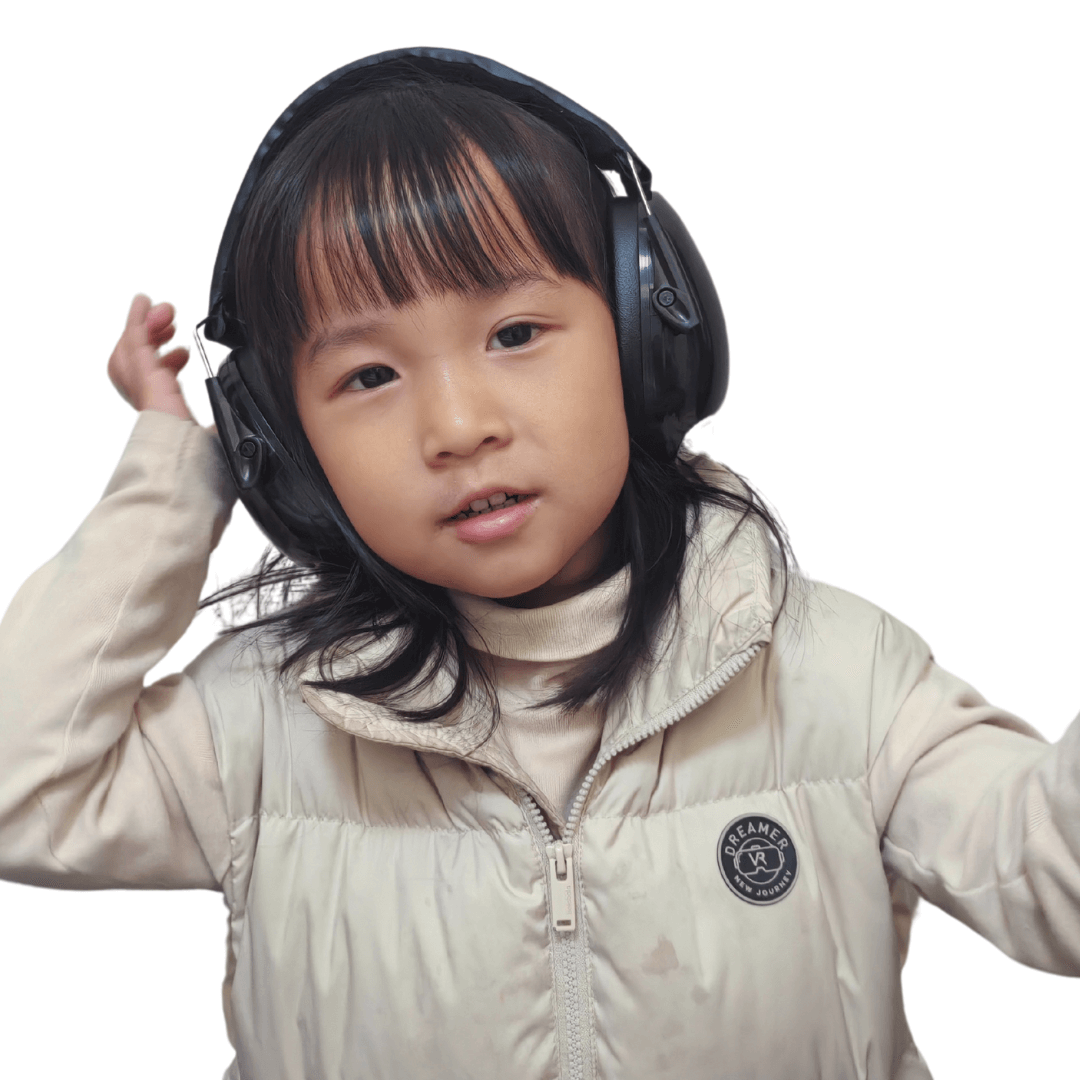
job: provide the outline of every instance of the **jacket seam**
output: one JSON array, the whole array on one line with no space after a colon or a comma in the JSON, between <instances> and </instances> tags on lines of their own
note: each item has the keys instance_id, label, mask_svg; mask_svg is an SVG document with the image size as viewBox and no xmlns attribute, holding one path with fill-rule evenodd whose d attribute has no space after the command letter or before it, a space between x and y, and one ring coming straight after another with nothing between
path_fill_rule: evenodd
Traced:
<instances>
[{"instance_id":1,"label":"jacket seam","mask_svg":"<svg viewBox=\"0 0 1080 1080\"><path fill-rule=\"evenodd\" d=\"M260 815L256 812L245 816L229 824L228 835L230 850L229 866L225 876L229 878L231 888L234 890L233 894L235 897L235 889L238 873L239 843L237 839L237 833L248 824L257 820Z\"/></svg>"},{"instance_id":2,"label":"jacket seam","mask_svg":"<svg viewBox=\"0 0 1080 1080\"><path fill-rule=\"evenodd\" d=\"M866 776L868 783L884 753L899 716L916 690L926 679L928 674L935 664L934 656L931 651L927 656L917 676L899 703L883 734L880 742L871 758L869 744L867 757ZM878 831L880 837L884 837L888 822L888 816ZM871 792L871 807L877 822L877 810ZM872 716L867 725L868 736L873 730ZM893 806L889 808L889 818L898 796L898 791L894 793Z\"/></svg>"},{"instance_id":3,"label":"jacket seam","mask_svg":"<svg viewBox=\"0 0 1080 1080\"><path fill-rule=\"evenodd\" d=\"M1021 882L1028 880L1028 873L1024 870L1006 880L988 882L965 889L959 889L952 887L943 875L924 866L912 852L885 836L882 842L908 858L917 870L928 878L942 887L951 897L958 898L972 897L988 892L1006 890ZM920 888L916 882L910 883Z\"/></svg>"},{"instance_id":4,"label":"jacket seam","mask_svg":"<svg viewBox=\"0 0 1080 1080\"><path fill-rule=\"evenodd\" d=\"M68 873L75 873L75 869L59 856L54 843L54 829L41 791L35 791L33 797L39 808L44 819L46 828L45 832L48 849L50 854L59 866Z\"/></svg>"},{"instance_id":5,"label":"jacket seam","mask_svg":"<svg viewBox=\"0 0 1080 1080\"><path fill-rule=\"evenodd\" d=\"M599 821L654 817L680 813L701 807L712 806L738 799L752 798L760 795L785 793L800 788L829 785L846 786L865 786L865 777L861 775L850 777L821 778L795 781L788 784L775 787L758 789L751 792L739 792L693 803L688 803L677 807L641 812L629 812L609 814L585 814L582 820Z\"/></svg>"},{"instance_id":6,"label":"jacket seam","mask_svg":"<svg viewBox=\"0 0 1080 1080\"><path fill-rule=\"evenodd\" d=\"M278 820L342 826L354 826L368 830L411 831L452 835L468 835L476 833L489 834L492 830L508 835L527 832L527 824L512 828L498 828L494 830L479 827L473 828L447 828L419 825L379 823L371 823L360 820L317 815L289 814L259 809L258 814L250 816L268 820Z\"/></svg>"},{"instance_id":7,"label":"jacket seam","mask_svg":"<svg viewBox=\"0 0 1080 1080\"><path fill-rule=\"evenodd\" d=\"M228 832L228 840L230 852L229 864L222 880L223 890L225 894L230 917L229 949L233 952L233 935L235 921L240 917L239 912L240 906L237 895L237 842L233 834L234 830L231 826ZM245 822L252 820L248 817Z\"/></svg>"},{"instance_id":8,"label":"jacket seam","mask_svg":"<svg viewBox=\"0 0 1080 1080\"><path fill-rule=\"evenodd\" d=\"M239 969L239 949L242 930L241 925L248 915L247 896L240 898L238 886L239 871L238 866L239 846L236 834L240 828L255 820L258 815L250 814L229 825L228 840L230 853L229 864L222 880L222 890L225 897L229 915L228 920L226 969L228 992L227 1018L231 1043L235 1021L235 1002L234 995L236 974ZM237 1051L233 1061L239 1076L239 1048L234 1045L233 1049Z\"/></svg>"}]
</instances>

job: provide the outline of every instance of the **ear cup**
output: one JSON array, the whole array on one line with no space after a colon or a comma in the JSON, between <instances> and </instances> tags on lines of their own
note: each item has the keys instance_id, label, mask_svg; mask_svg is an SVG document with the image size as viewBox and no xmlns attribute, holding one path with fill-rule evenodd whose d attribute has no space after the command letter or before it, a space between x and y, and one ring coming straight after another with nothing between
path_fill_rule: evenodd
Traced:
<instances>
[{"instance_id":1,"label":"ear cup","mask_svg":"<svg viewBox=\"0 0 1080 1080\"><path fill-rule=\"evenodd\" d=\"M728 351L726 329L718 297L705 264L679 216L660 194L653 192L648 211L637 198L612 198L609 217L612 251L612 274L616 325L628 422L632 434L651 454L667 461L674 457L691 427L718 409L725 395L728 377Z\"/></svg>"},{"instance_id":2,"label":"ear cup","mask_svg":"<svg viewBox=\"0 0 1080 1080\"><path fill-rule=\"evenodd\" d=\"M650 203L654 219L661 226L674 254L698 313L699 324L684 335L676 335L671 377L685 392L685 411L678 417L677 426L683 427L678 442L692 426L718 410L726 395L729 373L729 350L725 319L714 283L703 258L680 217L661 195L654 193Z\"/></svg>"},{"instance_id":3,"label":"ear cup","mask_svg":"<svg viewBox=\"0 0 1080 1080\"><path fill-rule=\"evenodd\" d=\"M206 380L219 436L241 501L264 534L284 554L303 565L338 559L343 548L347 548L351 529L337 503L322 492L327 482L299 464L280 442L257 399L256 359L247 348L232 351L215 378Z\"/></svg>"}]
</instances>

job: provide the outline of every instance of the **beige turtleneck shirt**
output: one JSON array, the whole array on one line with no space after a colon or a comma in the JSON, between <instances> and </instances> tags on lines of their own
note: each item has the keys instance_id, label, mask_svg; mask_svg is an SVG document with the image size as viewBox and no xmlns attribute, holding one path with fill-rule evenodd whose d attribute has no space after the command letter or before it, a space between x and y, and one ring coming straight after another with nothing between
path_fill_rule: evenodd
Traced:
<instances>
[{"instance_id":1,"label":"beige turtleneck shirt","mask_svg":"<svg viewBox=\"0 0 1080 1080\"><path fill-rule=\"evenodd\" d=\"M499 736L525 773L531 777L538 789L565 813L597 754L604 721L603 712L592 704L571 715L560 708L529 709L530 705L554 695L563 674L582 658L607 645L616 636L625 606L629 579L627 567L600 584L560 603L534 609L509 607L494 600L451 591L453 603L466 618L465 635L471 646L490 656L500 705Z\"/></svg>"}]
</instances>

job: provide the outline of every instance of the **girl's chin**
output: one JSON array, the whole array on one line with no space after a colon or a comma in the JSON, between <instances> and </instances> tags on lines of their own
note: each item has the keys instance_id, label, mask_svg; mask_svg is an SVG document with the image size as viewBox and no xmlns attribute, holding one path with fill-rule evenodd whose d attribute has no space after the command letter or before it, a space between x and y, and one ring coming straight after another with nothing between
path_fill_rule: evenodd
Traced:
<instances>
[{"instance_id":1,"label":"girl's chin","mask_svg":"<svg viewBox=\"0 0 1080 1080\"><path fill-rule=\"evenodd\" d=\"M532 574L522 573L523 567L517 564L509 573L503 574L487 572L461 575L450 581L438 582L451 590L494 600L513 606L539 606L552 601L542 598L558 587L559 567L552 570L541 569Z\"/></svg>"},{"instance_id":2,"label":"girl's chin","mask_svg":"<svg viewBox=\"0 0 1080 1080\"><path fill-rule=\"evenodd\" d=\"M585 590L588 586L584 581L570 580L560 572L551 577L540 577L537 581L526 584L522 583L499 590L492 589L476 595L484 595L507 606L525 608L546 606L569 598Z\"/></svg>"},{"instance_id":3,"label":"girl's chin","mask_svg":"<svg viewBox=\"0 0 1080 1080\"><path fill-rule=\"evenodd\" d=\"M552 574L523 574L521 565L507 568L507 573L500 573L488 567L455 567L451 565L443 567L414 567L398 566L398 570L422 581L454 591L492 599L502 600L531 592L544 585L550 578Z\"/></svg>"},{"instance_id":4,"label":"girl's chin","mask_svg":"<svg viewBox=\"0 0 1080 1080\"><path fill-rule=\"evenodd\" d=\"M456 591L465 592L511 606L539 606L547 601L539 600L535 603L530 603L531 599L544 593L547 584L544 580L537 584L524 584L517 583L509 584L487 581L469 582L470 587L456 587Z\"/></svg>"}]
</instances>

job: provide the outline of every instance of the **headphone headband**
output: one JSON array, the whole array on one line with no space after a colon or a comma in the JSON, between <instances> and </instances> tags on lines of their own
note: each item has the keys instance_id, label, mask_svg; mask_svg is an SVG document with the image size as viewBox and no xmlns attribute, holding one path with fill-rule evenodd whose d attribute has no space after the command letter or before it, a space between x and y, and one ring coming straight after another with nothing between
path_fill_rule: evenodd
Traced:
<instances>
[{"instance_id":1,"label":"headphone headband","mask_svg":"<svg viewBox=\"0 0 1080 1080\"><path fill-rule=\"evenodd\" d=\"M310 119L367 85L373 85L395 76L425 73L488 90L525 108L576 141L596 168L619 173L627 196L651 195L651 173L614 128L557 91L489 58L454 50L422 47L387 51L361 59L337 69L308 88L287 107L270 128L252 159L228 218L215 262L205 334L210 339L233 348L245 345L243 330L236 318L233 273L235 251L247 206L261 176L293 132L301 129Z\"/></svg>"}]
</instances>

